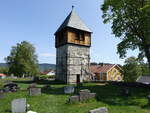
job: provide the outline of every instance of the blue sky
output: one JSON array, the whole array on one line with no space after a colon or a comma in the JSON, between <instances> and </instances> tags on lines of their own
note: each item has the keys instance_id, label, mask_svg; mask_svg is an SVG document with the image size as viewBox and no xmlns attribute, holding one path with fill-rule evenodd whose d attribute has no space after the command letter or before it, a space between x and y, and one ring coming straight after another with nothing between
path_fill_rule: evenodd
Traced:
<instances>
[{"instance_id":1,"label":"blue sky","mask_svg":"<svg viewBox=\"0 0 150 113\"><path fill-rule=\"evenodd\" d=\"M75 11L87 25L93 32L92 37L91 57L91 61L100 62L115 63L119 63L123 65L124 59L120 59L117 53L116 46L118 42L119 44L119 39L115 38L111 31L111 24L103 24L102 15L102 11L101 13L100 7L104 0L0 0L0 62L5 62L4 57L8 56L10 52L12 46L17 45L15 44L25 40L33 44L36 48L36 52L38 56L39 63L51 63L55 64L56 51L55 46L54 33L70 12L73 4L75 7ZM128 56L137 56L137 51L133 52L129 50Z\"/></svg>"}]
</instances>

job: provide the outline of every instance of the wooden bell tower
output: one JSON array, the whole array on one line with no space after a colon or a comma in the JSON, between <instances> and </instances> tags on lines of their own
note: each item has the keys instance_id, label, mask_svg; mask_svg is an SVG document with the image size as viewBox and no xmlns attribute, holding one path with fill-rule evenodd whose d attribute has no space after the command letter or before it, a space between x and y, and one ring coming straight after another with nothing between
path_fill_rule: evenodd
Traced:
<instances>
[{"instance_id":1,"label":"wooden bell tower","mask_svg":"<svg viewBox=\"0 0 150 113\"><path fill-rule=\"evenodd\" d=\"M90 80L90 67L89 69L90 63L90 56L91 38L91 31L84 23L76 13L72 10L60 27L58 29L55 34L55 38L56 56L56 80L58 80L62 81L66 83L75 83L79 82L88 81Z\"/></svg>"}]
</instances>

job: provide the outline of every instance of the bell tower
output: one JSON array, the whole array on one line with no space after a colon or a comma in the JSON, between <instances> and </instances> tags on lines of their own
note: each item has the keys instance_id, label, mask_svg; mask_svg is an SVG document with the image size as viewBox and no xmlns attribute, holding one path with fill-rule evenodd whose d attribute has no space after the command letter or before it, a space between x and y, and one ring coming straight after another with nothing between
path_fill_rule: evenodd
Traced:
<instances>
[{"instance_id":1,"label":"bell tower","mask_svg":"<svg viewBox=\"0 0 150 113\"><path fill-rule=\"evenodd\" d=\"M91 31L84 23L80 18L75 12L76 11L72 10L65 20L55 33L55 38L56 56L56 80L58 80L62 81L66 83L77 83L90 80L90 67L89 69L90 63L90 56L91 38Z\"/></svg>"}]
</instances>

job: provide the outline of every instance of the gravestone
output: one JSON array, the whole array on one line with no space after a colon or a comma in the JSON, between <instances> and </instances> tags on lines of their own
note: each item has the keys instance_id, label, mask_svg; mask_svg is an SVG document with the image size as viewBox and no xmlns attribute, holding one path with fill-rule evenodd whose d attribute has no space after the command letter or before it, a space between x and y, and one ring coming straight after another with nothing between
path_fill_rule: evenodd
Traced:
<instances>
[{"instance_id":1,"label":"gravestone","mask_svg":"<svg viewBox=\"0 0 150 113\"><path fill-rule=\"evenodd\" d=\"M42 88L45 89L52 89L51 85L46 85Z\"/></svg>"},{"instance_id":2,"label":"gravestone","mask_svg":"<svg viewBox=\"0 0 150 113\"><path fill-rule=\"evenodd\" d=\"M14 99L11 103L11 109L12 113L25 113L26 111L26 99L25 98L21 98L19 99Z\"/></svg>"},{"instance_id":3,"label":"gravestone","mask_svg":"<svg viewBox=\"0 0 150 113\"><path fill-rule=\"evenodd\" d=\"M75 89L74 86L65 86L64 88L64 92L65 94L69 94L74 93Z\"/></svg>"},{"instance_id":4,"label":"gravestone","mask_svg":"<svg viewBox=\"0 0 150 113\"><path fill-rule=\"evenodd\" d=\"M77 95L73 96L70 96L69 99L69 103L79 102L79 96Z\"/></svg>"},{"instance_id":5,"label":"gravestone","mask_svg":"<svg viewBox=\"0 0 150 113\"><path fill-rule=\"evenodd\" d=\"M148 98L148 105L150 105L150 95L146 98Z\"/></svg>"},{"instance_id":6,"label":"gravestone","mask_svg":"<svg viewBox=\"0 0 150 113\"><path fill-rule=\"evenodd\" d=\"M128 88L123 88L121 91L121 95L124 96L129 96L130 94L130 92Z\"/></svg>"},{"instance_id":7,"label":"gravestone","mask_svg":"<svg viewBox=\"0 0 150 113\"><path fill-rule=\"evenodd\" d=\"M35 83L33 83L29 85L28 89L32 88L36 88L37 86L37 84Z\"/></svg>"},{"instance_id":8,"label":"gravestone","mask_svg":"<svg viewBox=\"0 0 150 113\"><path fill-rule=\"evenodd\" d=\"M3 88L4 92L9 93L7 92L11 92L11 91L9 87L5 87Z\"/></svg>"},{"instance_id":9,"label":"gravestone","mask_svg":"<svg viewBox=\"0 0 150 113\"><path fill-rule=\"evenodd\" d=\"M80 90L79 94L80 100L81 101L83 101L89 99L89 97L90 91L87 89L83 89L85 90Z\"/></svg>"},{"instance_id":10,"label":"gravestone","mask_svg":"<svg viewBox=\"0 0 150 113\"><path fill-rule=\"evenodd\" d=\"M29 95L32 96L36 96L41 95L41 88L29 88Z\"/></svg>"},{"instance_id":11,"label":"gravestone","mask_svg":"<svg viewBox=\"0 0 150 113\"><path fill-rule=\"evenodd\" d=\"M4 92L0 91L0 99L3 99L4 97Z\"/></svg>"},{"instance_id":12,"label":"gravestone","mask_svg":"<svg viewBox=\"0 0 150 113\"><path fill-rule=\"evenodd\" d=\"M108 113L108 109L106 107L102 107L97 109L91 110L90 109L89 113Z\"/></svg>"},{"instance_id":13,"label":"gravestone","mask_svg":"<svg viewBox=\"0 0 150 113\"><path fill-rule=\"evenodd\" d=\"M96 93L89 93L89 99L95 98L96 97Z\"/></svg>"},{"instance_id":14,"label":"gravestone","mask_svg":"<svg viewBox=\"0 0 150 113\"><path fill-rule=\"evenodd\" d=\"M31 111L26 112L29 113L36 113L38 112Z\"/></svg>"},{"instance_id":15,"label":"gravestone","mask_svg":"<svg viewBox=\"0 0 150 113\"><path fill-rule=\"evenodd\" d=\"M17 84L12 82L10 83L9 83L5 85L4 86L3 90L5 91L3 92L16 92L19 88Z\"/></svg>"}]
</instances>

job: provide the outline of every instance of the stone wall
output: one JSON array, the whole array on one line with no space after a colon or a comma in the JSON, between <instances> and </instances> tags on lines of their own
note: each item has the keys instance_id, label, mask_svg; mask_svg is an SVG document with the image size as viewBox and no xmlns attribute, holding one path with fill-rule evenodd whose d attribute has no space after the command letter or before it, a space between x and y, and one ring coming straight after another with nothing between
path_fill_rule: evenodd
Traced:
<instances>
[{"instance_id":1,"label":"stone wall","mask_svg":"<svg viewBox=\"0 0 150 113\"><path fill-rule=\"evenodd\" d=\"M62 46L58 48L57 49L56 55L57 53L56 62L56 79L59 80L69 83L76 83L77 74L81 75L80 76L80 80L81 82L86 81L90 79L89 73L90 73L89 67L90 59L90 48L85 46L80 46L71 44L67 44L67 45Z\"/></svg>"}]
</instances>

